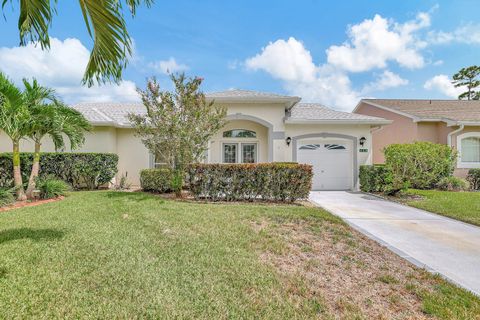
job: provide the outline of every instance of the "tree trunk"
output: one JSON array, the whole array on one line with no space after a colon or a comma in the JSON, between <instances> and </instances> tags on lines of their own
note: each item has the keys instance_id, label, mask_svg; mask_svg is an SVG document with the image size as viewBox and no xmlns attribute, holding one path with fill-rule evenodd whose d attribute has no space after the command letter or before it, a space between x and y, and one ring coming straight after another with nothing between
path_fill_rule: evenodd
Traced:
<instances>
[{"instance_id":1,"label":"tree trunk","mask_svg":"<svg viewBox=\"0 0 480 320\"><path fill-rule=\"evenodd\" d=\"M29 179L26 195L28 199L32 199L32 195L34 190L35 190L36 184L36 180L38 176L40 167L40 151L41 145L39 142L35 142L35 148L33 161L31 173Z\"/></svg>"},{"instance_id":2,"label":"tree trunk","mask_svg":"<svg viewBox=\"0 0 480 320\"><path fill-rule=\"evenodd\" d=\"M13 144L13 167L14 183L16 191L17 199L18 201L22 201L26 200L26 197L25 192L23 187L23 183L21 173L20 160L19 141L14 141Z\"/></svg>"}]
</instances>

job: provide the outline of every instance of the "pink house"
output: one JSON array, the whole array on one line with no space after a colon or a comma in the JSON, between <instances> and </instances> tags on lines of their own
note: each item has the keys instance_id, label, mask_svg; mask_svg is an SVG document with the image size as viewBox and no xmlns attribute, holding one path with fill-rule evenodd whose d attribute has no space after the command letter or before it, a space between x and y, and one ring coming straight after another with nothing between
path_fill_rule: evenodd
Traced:
<instances>
[{"instance_id":1,"label":"pink house","mask_svg":"<svg viewBox=\"0 0 480 320\"><path fill-rule=\"evenodd\" d=\"M379 117L393 121L392 123L384 126L372 132L372 139L373 163L384 163L383 148L394 143L408 143L416 141L429 141L435 143L446 144L458 150L458 157L456 175L465 176L469 168L480 168L480 101L448 100L416 100L394 99L363 99L358 104L353 112L359 114Z\"/></svg>"}]
</instances>

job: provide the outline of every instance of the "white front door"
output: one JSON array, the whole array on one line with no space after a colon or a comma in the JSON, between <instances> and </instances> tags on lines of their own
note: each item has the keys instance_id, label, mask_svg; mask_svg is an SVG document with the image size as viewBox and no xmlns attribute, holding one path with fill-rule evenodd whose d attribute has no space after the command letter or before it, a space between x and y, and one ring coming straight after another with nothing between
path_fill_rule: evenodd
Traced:
<instances>
[{"instance_id":1,"label":"white front door","mask_svg":"<svg viewBox=\"0 0 480 320\"><path fill-rule=\"evenodd\" d=\"M297 145L297 162L313 165L313 181L312 190L347 190L353 188L353 175L352 142L347 140L331 139L317 139L313 140L301 140Z\"/></svg>"}]
</instances>

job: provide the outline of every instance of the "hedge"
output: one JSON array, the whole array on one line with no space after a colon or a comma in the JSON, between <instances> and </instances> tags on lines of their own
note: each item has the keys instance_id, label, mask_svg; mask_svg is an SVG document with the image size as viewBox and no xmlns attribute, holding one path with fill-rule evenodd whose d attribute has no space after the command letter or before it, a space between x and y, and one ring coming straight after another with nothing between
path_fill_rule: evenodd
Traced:
<instances>
[{"instance_id":1,"label":"hedge","mask_svg":"<svg viewBox=\"0 0 480 320\"><path fill-rule=\"evenodd\" d=\"M213 201L223 200L226 201L251 201L255 200L272 201L293 201L307 198L311 188L313 174L311 165L291 163L262 163L258 164L198 164L190 165L187 170L188 183L190 191L196 199L207 199Z\"/></svg>"},{"instance_id":2,"label":"hedge","mask_svg":"<svg viewBox=\"0 0 480 320\"><path fill-rule=\"evenodd\" d=\"M469 183L472 190L480 190L480 169L478 168L474 168L476 169L470 169L467 175L466 179Z\"/></svg>"},{"instance_id":3,"label":"hedge","mask_svg":"<svg viewBox=\"0 0 480 320\"><path fill-rule=\"evenodd\" d=\"M172 191L173 171L167 168L161 168L157 169L147 169L141 170L140 175L140 183L143 190L147 191L158 192L162 193Z\"/></svg>"},{"instance_id":4,"label":"hedge","mask_svg":"<svg viewBox=\"0 0 480 320\"><path fill-rule=\"evenodd\" d=\"M111 181L117 172L118 157L116 154L102 153L42 153L40 157L40 165L39 178L53 176L66 182L76 189L96 189L106 184ZM0 155L0 187L11 187L13 184L13 174L12 153L4 153ZM28 182L29 177L33 160L33 153L20 153L21 162L22 176L24 182Z\"/></svg>"},{"instance_id":5,"label":"hedge","mask_svg":"<svg viewBox=\"0 0 480 320\"><path fill-rule=\"evenodd\" d=\"M389 193L391 188L392 180L392 172L384 165L361 165L359 173L360 189L365 192L380 192Z\"/></svg>"}]
</instances>

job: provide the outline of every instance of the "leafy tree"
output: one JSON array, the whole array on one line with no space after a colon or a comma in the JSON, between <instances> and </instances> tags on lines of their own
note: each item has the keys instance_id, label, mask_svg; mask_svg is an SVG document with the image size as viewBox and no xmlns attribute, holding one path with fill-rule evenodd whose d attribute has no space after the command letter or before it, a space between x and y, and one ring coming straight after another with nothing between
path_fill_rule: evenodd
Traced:
<instances>
[{"instance_id":1,"label":"leafy tree","mask_svg":"<svg viewBox=\"0 0 480 320\"><path fill-rule=\"evenodd\" d=\"M480 66L475 65L470 67L462 68L460 71L453 75L453 79L452 83L453 83L455 87L466 87L467 91L462 93L458 97L459 100L480 100L480 91L474 90L480 86L480 81L478 78L480 74Z\"/></svg>"},{"instance_id":2,"label":"leafy tree","mask_svg":"<svg viewBox=\"0 0 480 320\"><path fill-rule=\"evenodd\" d=\"M128 57L132 54L132 42L126 26L123 6L127 6L131 15L135 16L137 8L142 4L149 7L153 4L153 0L78 0L88 33L93 40L93 46L90 57L84 76L83 81L91 87L95 79L99 83L113 80L117 82L121 79L122 71L126 66ZM19 6L19 15L18 26L21 45L25 45L29 42L38 42L44 50L50 47L49 31L56 9L57 0L18 0ZM2 11L8 3L18 2L13 0L0 0L2 4Z\"/></svg>"},{"instance_id":3,"label":"leafy tree","mask_svg":"<svg viewBox=\"0 0 480 320\"><path fill-rule=\"evenodd\" d=\"M28 136L35 144L33 162L26 193L27 197L31 199L33 190L35 189L40 167L40 155L42 140L45 136L49 136L52 140L57 151L65 146L64 136L68 139L72 150L78 148L84 141L84 132L90 129L90 125L87 119L79 112L66 106L58 100L52 89L40 86L35 79L30 83L24 79L25 90L25 94L30 115L30 122ZM50 103L46 103L49 99Z\"/></svg>"},{"instance_id":4,"label":"leafy tree","mask_svg":"<svg viewBox=\"0 0 480 320\"><path fill-rule=\"evenodd\" d=\"M4 74L0 72L0 129L11 139L13 148L13 163L14 183L16 191L17 199L21 201L26 200L26 196L24 191L20 165L20 140L26 136L30 129L29 124L30 118L30 114L27 107L25 96L19 88L9 79Z\"/></svg>"},{"instance_id":5,"label":"leafy tree","mask_svg":"<svg viewBox=\"0 0 480 320\"><path fill-rule=\"evenodd\" d=\"M200 86L203 80L199 78L186 78L184 74L175 75L171 74L171 78L174 85L174 92L162 91L155 78L149 80L145 91L139 90L143 103L146 108L146 115L129 114L129 119L135 127L137 135L152 154L158 155L174 170L173 188L180 197L187 164L202 161L208 147L208 142L215 133L225 125L226 107L215 105L213 101L207 101L205 95L200 90Z\"/></svg>"}]
</instances>

